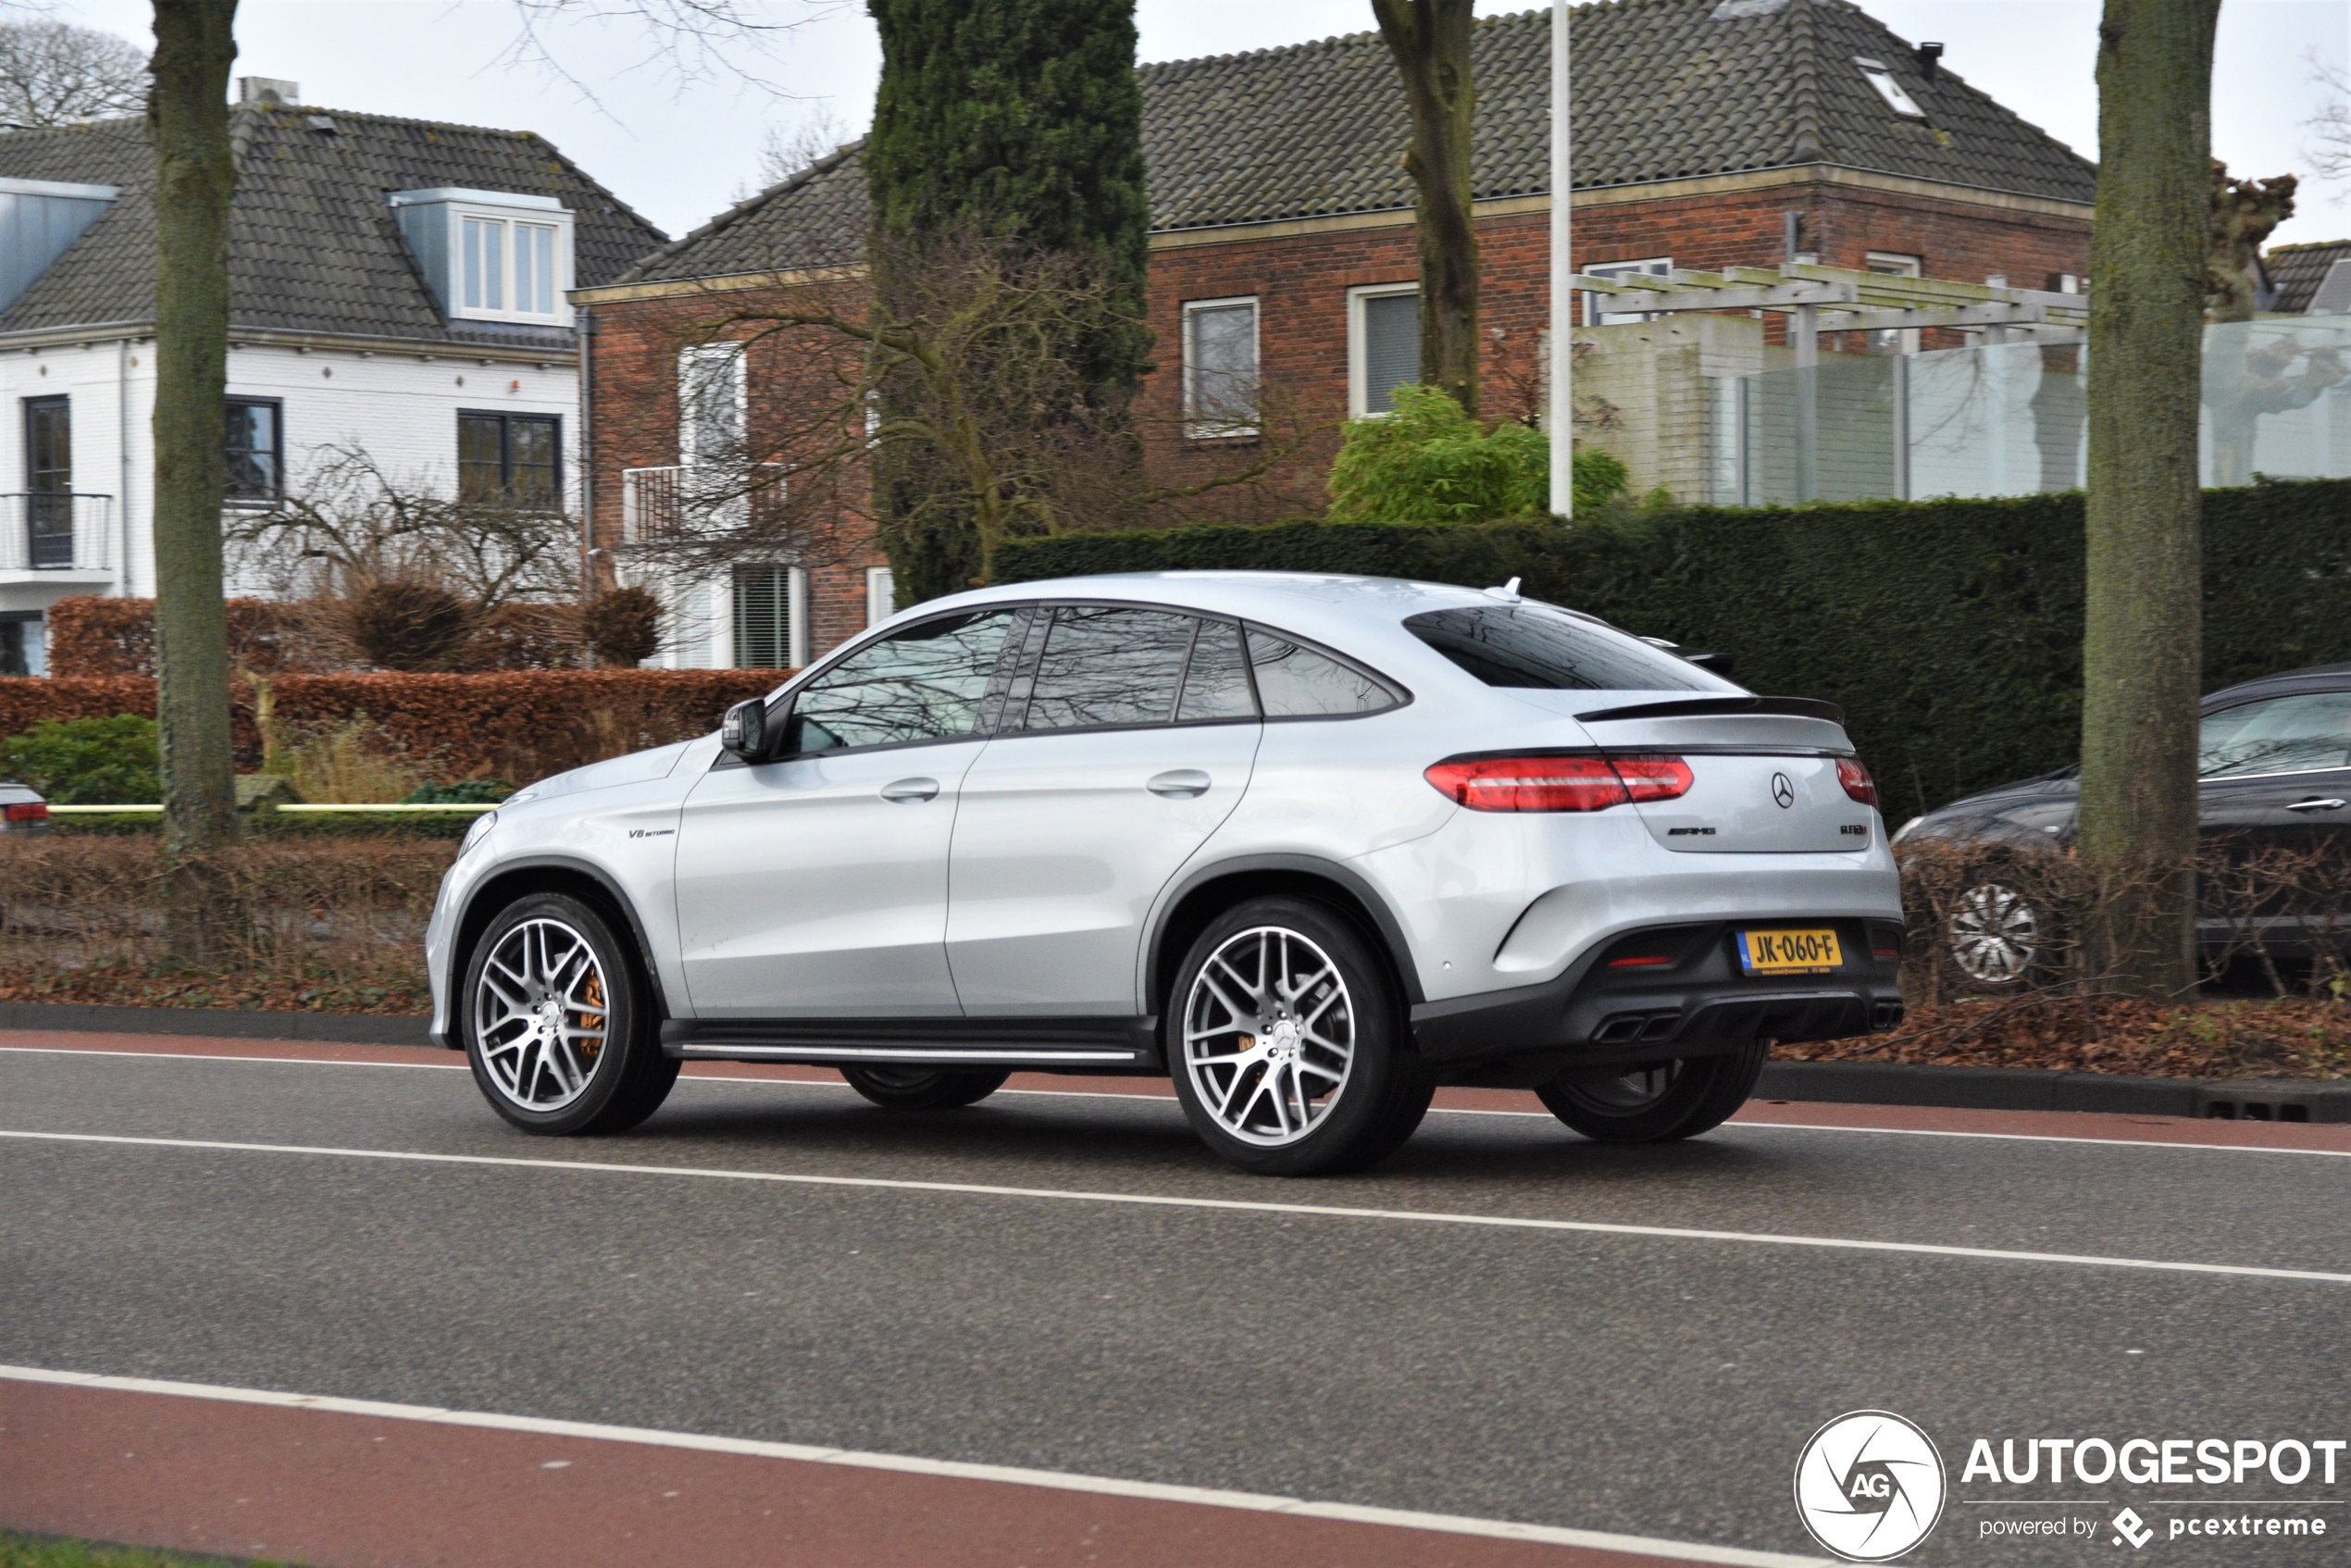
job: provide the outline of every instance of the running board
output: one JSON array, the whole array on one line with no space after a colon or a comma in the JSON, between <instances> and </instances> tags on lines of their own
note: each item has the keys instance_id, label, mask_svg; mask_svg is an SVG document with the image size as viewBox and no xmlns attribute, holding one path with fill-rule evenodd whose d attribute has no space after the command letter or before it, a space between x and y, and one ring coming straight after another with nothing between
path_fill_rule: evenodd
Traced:
<instances>
[{"instance_id":1,"label":"running board","mask_svg":"<svg viewBox=\"0 0 2351 1568\"><path fill-rule=\"evenodd\" d=\"M830 1064L842 1063L966 1064L997 1066L1156 1069L1157 1018L1064 1018L1030 1019L931 1017L883 1019L670 1019L661 1027L664 1051L675 1058Z\"/></svg>"},{"instance_id":2,"label":"running board","mask_svg":"<svg viewBox=\"0 0 2351 1568\"><path fill-rule=\"evenodd\" d=\"M668 1048L668 1053L680 1059L710 1059L778 1062L820 1064L840 1062L890 1064L945 1064L1022 1066L1041 1068L1082 1064L1089 1066L1150 1066L1150 1057L1134 1051L1025 1051L976 1048L842 1047L783 1045L697 1039L692 1045Z\"/></svg>"}]
</instances>

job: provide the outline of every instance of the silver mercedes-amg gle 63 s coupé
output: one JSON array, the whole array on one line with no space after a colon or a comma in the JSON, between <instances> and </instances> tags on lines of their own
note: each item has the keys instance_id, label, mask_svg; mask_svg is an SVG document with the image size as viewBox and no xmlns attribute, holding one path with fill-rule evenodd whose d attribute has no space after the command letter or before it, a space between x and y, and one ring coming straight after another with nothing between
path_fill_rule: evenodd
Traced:
<instances>
[{"instance_id":1,"label":"silver mercedes-amg gle 63 s coup\u00e9","mask_svg":"<svg viewBox=\"0 0 2351 1568\"><path fill-rule=\"evenodd\" d=\"M465 1052L490 1104L517 1127L551 1135L621 1131L654 1112L688 1060L824 1064L887 1108L969 1106L1020 1070L1167 1076L1200 1137L1245 1169L1289 1176L1365 1166L1400 1145L1445 1083L1531 1088L1569 1127L1601 1140L1675 1139L1719 1125L1750 1094L1771 1042L1856 1035L1898 1023L1901 903L1872 783L1830 704L1753 695L1691 657L1515 591L1333 576L1182 571L1017 584L964 593L903 611L727 717L721 732L594 765L531 785L476 824L442 888L427 937L438 1039Z\"/></svg>"}]
</instances>

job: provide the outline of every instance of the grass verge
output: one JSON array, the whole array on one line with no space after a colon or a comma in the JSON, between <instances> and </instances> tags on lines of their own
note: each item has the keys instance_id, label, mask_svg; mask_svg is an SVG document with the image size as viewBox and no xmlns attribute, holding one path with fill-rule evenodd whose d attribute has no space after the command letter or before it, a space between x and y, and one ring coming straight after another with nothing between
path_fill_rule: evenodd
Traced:
<instances>
[{"instance_id":1,"label":"grass verge","mask_svg":"<svg viewBox=\"0 0 2351 1568\"><path fill-rule=\"evenodd\" d=\"M233 1563L244 1568L282 1568L272 1562L192 1555L138 1548L107 1545L64 1538L31 1537L0 1530L0 1568L229 1568Z\"/></svg>"}]
</instances>

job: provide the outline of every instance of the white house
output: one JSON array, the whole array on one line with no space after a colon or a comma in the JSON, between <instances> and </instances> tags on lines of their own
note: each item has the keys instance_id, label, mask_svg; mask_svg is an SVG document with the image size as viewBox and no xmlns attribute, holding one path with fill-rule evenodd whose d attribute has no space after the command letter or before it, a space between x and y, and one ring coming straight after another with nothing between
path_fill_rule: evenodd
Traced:
<instances>
[{"instance_id":1,"label":"white house","mask_svg":"<svg viewBox=\"0 0 2351 1568\"><path fill-rule=\"evenodd\" d=\"M293 84L244 78L231 123L240 179L231 214L230 404L223 443L231 506L267 506L330 448L364 450L380 471L401 485L527 502L578 516L589 503L581 462L580 343L566 292L616 279L665 237L535 134L300 107ZM43 672L45 609L66 594L149 595L155 587L152 534L155 253L152 156L142 119L0 133L0 399L14 428L0 424L0 675Z\"/></svg>"}]
</instances>

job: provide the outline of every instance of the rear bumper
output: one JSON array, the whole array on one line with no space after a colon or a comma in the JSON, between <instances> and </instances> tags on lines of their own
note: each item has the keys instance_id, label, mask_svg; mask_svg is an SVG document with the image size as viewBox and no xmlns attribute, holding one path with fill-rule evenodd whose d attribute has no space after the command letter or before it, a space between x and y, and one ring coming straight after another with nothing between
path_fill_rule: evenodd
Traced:
<instances>
[{"instance_id":1,"label":"rear bumper","mask_svg":"<svg viewBox=\"0 0 2351 1568\"><path fill-rule=\"evenodd\" d=\"M1416 1005L1411 1018L1422 1055L1442 1072L1484 1068L1524 1069L1533 1082L1554 1069L1633 1064L1723 1052L1759 1038L1792 1041L1838 1038L1891 1029L1902 1020L1898 957L1876 957L1878 951L1900 952L1901 927L1895 922L1846 917L1805 921L1779 915L1766 922L1721 921L1653 927L1623 934L1582 957L1556 979L1544 984ZM1835 929L1844 961L1827 973L1750 977L1740 972L1732 933L1748 924L1775 927L1805 926ZM1612 968L1611 960L1670 954L1671 963Z\"/></svg>"}]
</instances>

